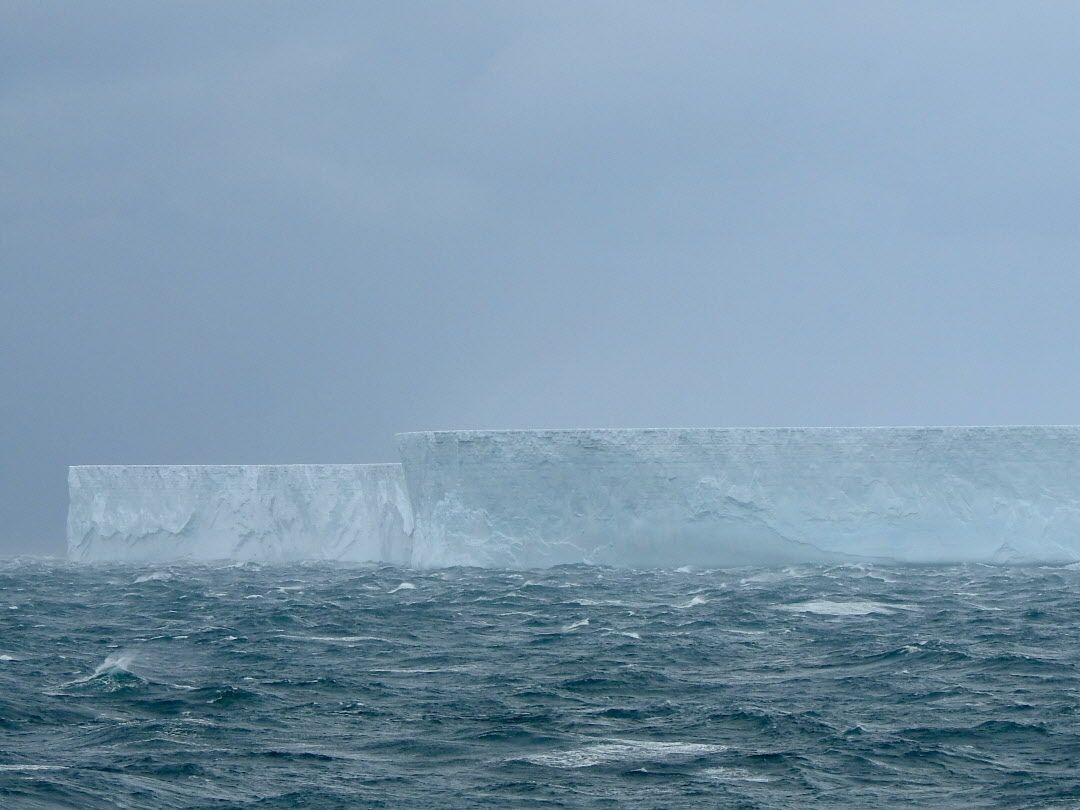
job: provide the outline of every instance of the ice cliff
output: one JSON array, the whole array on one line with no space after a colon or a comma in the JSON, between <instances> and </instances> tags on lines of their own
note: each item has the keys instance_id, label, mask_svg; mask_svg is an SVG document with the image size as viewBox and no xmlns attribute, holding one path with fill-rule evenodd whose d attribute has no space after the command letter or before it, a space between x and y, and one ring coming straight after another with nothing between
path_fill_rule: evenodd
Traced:
<instances>
[{"instance_id":1,"label":"ice cliff","mask_svg":"<svg viewBox=\"0 0 1080 810\"><path fill-rule=\"evenodd\" d=\"M70 467L69 557L80 560L153 560L185 558L380 560L426 566L463 564L522 567L584 562L634 566L713 566L856 560L1029 562L1080 560L1080 427L955 427L443 432L399 434L400 465Z\"/></svg>"},{"instance_id":2,"label":"ice cliff","mask_svg":"<svg viewBox=\"0 0 1080 810\"><path fill-rule=\"evenodd\" d=\"M294 559L409 562L411 555L412 516L399 463L364 465L166 466L85 466L69 468L68 557L75 560L146 560L191 559L289 560Z\"/></svg>"},{"instance_id":3,"label":"ice cliff","mask_svg":"<svg viewBox=\"0 0 1080 810\"><path fill-rule=\"evenodd\" d=\"M630 566L737 565L882 558L909 562L978 561L1018 562L1080 559L1080 427L838 428L459 432L407 433L397 438L417 525L412 561L420 566L456 564L538 566L585 561Z\"/></svg>"}]
</instances>

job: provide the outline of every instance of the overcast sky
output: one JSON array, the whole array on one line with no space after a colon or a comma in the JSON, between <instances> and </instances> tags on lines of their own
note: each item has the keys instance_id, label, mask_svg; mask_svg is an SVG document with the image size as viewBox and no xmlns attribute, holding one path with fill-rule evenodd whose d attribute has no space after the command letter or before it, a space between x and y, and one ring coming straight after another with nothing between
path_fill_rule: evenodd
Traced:
<instances>
[{"instance_id":1,"label":"overcast sky","mask_svg":"<svg viewBox=\"0 0 1080 810\"><path fill-rule=\"evenodd\" d=\"M393 432L434 428L1052 423L1080 423L1080 10L1070 3L598 3L47 2L6 0L0 17L0 552L63 553L67 464L394 461Z\"/></svg>"}]
</instances>

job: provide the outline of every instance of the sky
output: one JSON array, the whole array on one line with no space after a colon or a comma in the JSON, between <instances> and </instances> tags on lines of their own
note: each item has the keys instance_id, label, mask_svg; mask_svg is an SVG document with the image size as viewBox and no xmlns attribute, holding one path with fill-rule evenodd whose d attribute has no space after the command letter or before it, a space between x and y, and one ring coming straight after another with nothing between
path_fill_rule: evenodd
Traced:
<instances>
[{"instance_id":1,"label":"sky","mask_svg":"<svg viewBox=\"0 0 1080 810\"><path fill-rule=\"evenodd\" d=\"M485 2L67 2L6 0L0 17L0 553L63 554L67 466L78 464L369 462L395 460L394 432L452 428L1080 423L1080 8L1070 3Z\"/></svg>"}]
</instances>

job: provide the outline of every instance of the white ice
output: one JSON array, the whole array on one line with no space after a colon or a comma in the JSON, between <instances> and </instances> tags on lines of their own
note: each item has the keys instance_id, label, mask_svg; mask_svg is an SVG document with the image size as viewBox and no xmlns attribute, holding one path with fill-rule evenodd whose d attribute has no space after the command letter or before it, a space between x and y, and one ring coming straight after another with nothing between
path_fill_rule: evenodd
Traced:
<instances>
[{"instance_id":1,"label":"white ice","mask_svg":"<svg viewBox=\"0 0 1080 810\"><path fill-rule=\"evenodd\" d=\"M70 468L69 557L79 560L147 560L192 559L388 561L426 567L450 565L537 567L576 562L696 570L725 566L874 561L931 562L1069 562L1080 560L1080 427L951 427L444 432L399 434L400 465L77 467Z\"/></svg>"},{"instance_id":2,"label":"white ice","mask_svg":"<svg viewBox=\"0 0 1080 810\"><path fill-rule=\"evenodd\" d=\"M411 552L412 516L399 464L366 465L162 466L86 466L69 468L68 555L70 559L138 561L237 559L244 560L329 560L409 562Z\"/></svg>"},{"instance_id":3,"label":"white ice","mask_svg":"<svg viewBox=\"0 0 1080 810\"><path fill-rule=\"evenodd\" d=\"M950 427L946 428L834 428L444 432L399 434L398 444L416 521L413 562L419 565L465 564L522 567L588 562L637 567L724 566L866 560L921 562L1060 562L1080 559L1080 427Z\"/></svg>"}]
</instances>

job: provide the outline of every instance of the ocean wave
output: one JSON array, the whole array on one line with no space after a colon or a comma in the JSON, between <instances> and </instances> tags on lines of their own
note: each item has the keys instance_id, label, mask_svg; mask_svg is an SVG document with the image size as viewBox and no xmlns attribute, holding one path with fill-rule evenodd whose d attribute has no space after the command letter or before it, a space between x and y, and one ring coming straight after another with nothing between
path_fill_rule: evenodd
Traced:
<instances>
[{"instance_id":1,"label":"ocean wave","mask_svg":"<svg viewBox=\"0 0 1080 810\"><path fill-rule=\"evenodd\" d=\"M0 562L0 640L0 749L0 807L149 807L175 810L214 806L523 806L764 807L952 806L960 795L969 806L1069 806L1080 788L1074 765L1080 757L1080 624L1076 607L1080 570L1057 568L842 566L693 571L566 568L517 572L466 568L426 571L390 567L169 565L80 565Z\"/></svg>"}]
</instances>

